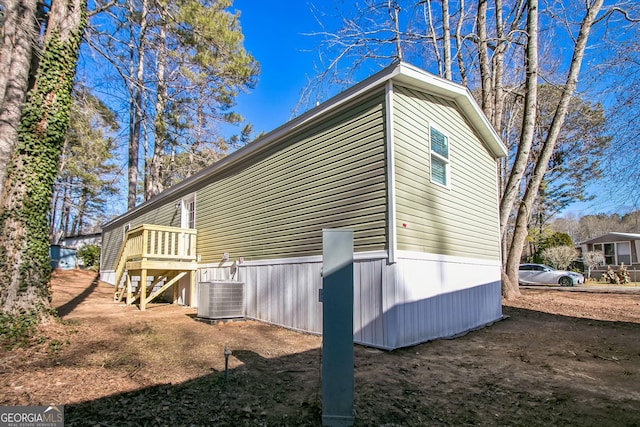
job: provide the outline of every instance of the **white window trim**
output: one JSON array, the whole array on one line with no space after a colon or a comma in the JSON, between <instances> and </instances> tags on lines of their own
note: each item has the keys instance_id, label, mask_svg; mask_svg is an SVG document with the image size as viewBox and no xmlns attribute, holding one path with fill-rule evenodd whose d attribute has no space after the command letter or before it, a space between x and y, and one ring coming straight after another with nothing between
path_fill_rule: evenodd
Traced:
<instances>
[{"instance_id":1,"label":"white window trim","mask_svg":"<svg viewBox=\"0 0 640 427\"><path fill-rule=\"evenodd\" d=\"M429 143L429 162L430 182L440 187L445 188L450 191L451 188L451 172L450 168L451 162L451 150L450 139L449 135L438 127L431 124L429 126L429 133L428 137ZM433 129L445 136L447 140L447 143L449 158L446 158L432 150L431 143L431 133L432 129ZM438 159L445 163L445 167L446 185L443 184L434 180L433 177L432 156Z\"/></svg>"},{"instance_id":2,"label":"white window trim","mask_svg":"<svg viewBox=\"0 0 640 427\"><path fill-rule=\"evenodd\" d=\"M192 193L184 197L181 199L180 226L182 228L189 228L189 221L187 207L188 203L193 202L194 206L193 217L193 223L194 229L196 222L196 193Z\"/></svg>"}]
</instances>

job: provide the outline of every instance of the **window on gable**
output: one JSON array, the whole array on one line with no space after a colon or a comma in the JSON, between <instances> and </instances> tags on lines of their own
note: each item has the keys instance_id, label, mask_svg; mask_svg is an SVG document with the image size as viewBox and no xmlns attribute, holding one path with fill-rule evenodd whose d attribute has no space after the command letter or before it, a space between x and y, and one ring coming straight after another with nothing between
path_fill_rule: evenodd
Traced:
<instances>
[{"instance_id":1,"label":"window on gable","mask_svg":"<svg viewBox=\"0 0 640 427\"><path fill-rule=\"evenodd\" d=\"M450 183L449 170L449 145L447 136L433 127L430 127L430 138L431 148L430 152L431 176L431 181L446 187L448 187Z\"/></svg>"}]
</instances>

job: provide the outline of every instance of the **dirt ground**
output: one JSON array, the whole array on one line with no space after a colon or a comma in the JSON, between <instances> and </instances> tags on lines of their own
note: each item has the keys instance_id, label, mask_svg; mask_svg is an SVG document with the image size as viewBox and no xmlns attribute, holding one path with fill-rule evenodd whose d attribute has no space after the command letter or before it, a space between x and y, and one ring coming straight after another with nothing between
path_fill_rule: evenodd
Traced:
<instances>
[{"instance_id":1,"label":"dirt ground","mask_svg":"<svg viewBox=\"0 0 640 427\"><path fill-rule=\"evenodd\" d=\"M41 332L50 338L27 349L0 352L0 405L65 405L66 426L202 426L321 425L320 338L253 321L238 321L211 325L194 320L196 310L172 305L153 305L145 312L111 302L111 287L96 280L92 273L75 271L56 273L52 281L54 304L64 321L48 323ZM529 426L535 425L640 426L640 294L583 293L536 289L523 291L522 299L504 304L503 311L508 318L493 325L452 340L440 340L390 352L355 345L355 425L360 426L490 425ZM224 346L231 348L228 376L225 381Z\"/></svg>"}]
</instances>

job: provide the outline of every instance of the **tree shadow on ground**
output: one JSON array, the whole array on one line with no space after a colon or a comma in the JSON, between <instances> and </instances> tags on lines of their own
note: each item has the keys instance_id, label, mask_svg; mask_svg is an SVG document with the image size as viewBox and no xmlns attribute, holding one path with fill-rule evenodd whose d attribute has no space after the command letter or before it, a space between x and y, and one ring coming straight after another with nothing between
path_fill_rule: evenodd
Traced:
<instances>
[{"instance_id":1,"label":"tree shadow on ground","mask_svg":"<svg viewBox=\"0 0 640 427\"><path fill-rule=\"evenodd\" d=\"M640 418L640 397L637 391L637 377L640 373L640 328L634 323L603 321L558 315L518 308L504 307L510 319L452 340L440 340L388 352L355 345L355 425L419 426L430 425L637 425ZM321 426L321 350L317 349L273 358L266 357L246 348L233 350L234 368L229 371L226 380L224 371L211 370L210 374L177 384L162 384L65 406L66 426L261 426Z\"/></svg>"},{"instance_id":2,"label":"tree shadow on ground","mask_svg":"<svg viewBox=\"0 0 640 427\"><path fill-rule=\"evenodd\" d=\"M68 302L62 305L57 308L58 316L63 317L69 314L91 295L100 283L99 273L98 275L97 272L95 276L87 288Z\"/></svg>"},{"instance_id":3,"label":"tree shadow on ground","mask_svg":"<svg viewBox=\"0 0 640 427\"><path fill-rule=\"evenodd\" d=\"M65 426L103 425L108 426L148 426L152 425L187 426L246 426L269 425L320 425L319 383L308 382L308 373L315 374L318 369L316 362L304 367L305 361L317 360L318 350L272 359L265 358L250 350L235 350L231 357L237 358L243 365L227 372L213 370L210 374L179 384L163 384L102 398L65 407Z\"/></svg>"}]
</instances>

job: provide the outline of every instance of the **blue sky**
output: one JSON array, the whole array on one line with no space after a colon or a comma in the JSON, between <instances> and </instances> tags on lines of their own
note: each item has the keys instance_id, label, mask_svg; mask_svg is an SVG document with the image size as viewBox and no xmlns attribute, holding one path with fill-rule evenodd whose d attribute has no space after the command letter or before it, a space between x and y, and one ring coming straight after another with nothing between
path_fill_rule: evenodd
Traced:
<instances>
[{"instance_id":1,"label":"blue sky","mask_svg":"<svg viewBox=\"0 0 640 427\"><path fill-rule=\"evenodd\" d=\"M249 93L238 96L236 109L248 122L253 124L256 133L263 131L268 132L285 123L291 119L293 110L307 81L307 77L314 74L313 63L317 55L314 51L318 46L319 39L303 34L318 31L319 27L311 11L311 7L306 1L291 1L275 0L271 1L235 0L232 8L241 11L240 21L245 40L245 49L250 52L260 64L261 70L256 88Z\"/></svg>"},{"instance_id":2,"label":"blue sky","mask_svg":"<svg viewBox=\"0 0 640 427\"><path fill-rule=\"evenodd\" d=\"M232 9L241 11L240 22L245 39L244 46L260 64L261 70L256 87L249 92L238 96L236 110L253 126L256 134L261 131L268 132L292 119L292 111L298 102L301 91L305 86L308 78L314 75L314 62L318 57L317 51L321 39L307 34L320 31L321 27L314 16L311 5L305 1L291 1L275 0L267 2L251 0L235 0ZM593 202L573 203L564 211L581 215L603 211L602 206L596 207ZM323 11L336 6L334 0L314 1L315 7Z\"/></svg>"},{"instance_id":3,"label":"blue sky","mask_svg":"<svg viewBox=\"0 0 640 427\"><path fill-rule=\"evenodd\" d=\"M240 10L240 24L245 38L244 45L259 63L261 68L256 87L248 92L240 95L234 110L241 114L247 122L253 125L254 133L268 132L288 122L293 116L293 111L308 80L315 75L314 63L318 61L318 50L321 41L320 37L308 34L320 31L321 27L312 11L313 7L322 12L329 12L350 7L351 2L339 0L312 0L313 6L309 0L291 1L287 0L257 1L253 0L234 0L231 10ZM573 212L583 215L587 213L604 211L603 206L595 207L591 202L571 205L565 212ZM223 127L223 133L228 136L239 132L239 128L229 129ZM325 16L321 19L327 24L329 17Z\"/></svg>"}]
</instances>

